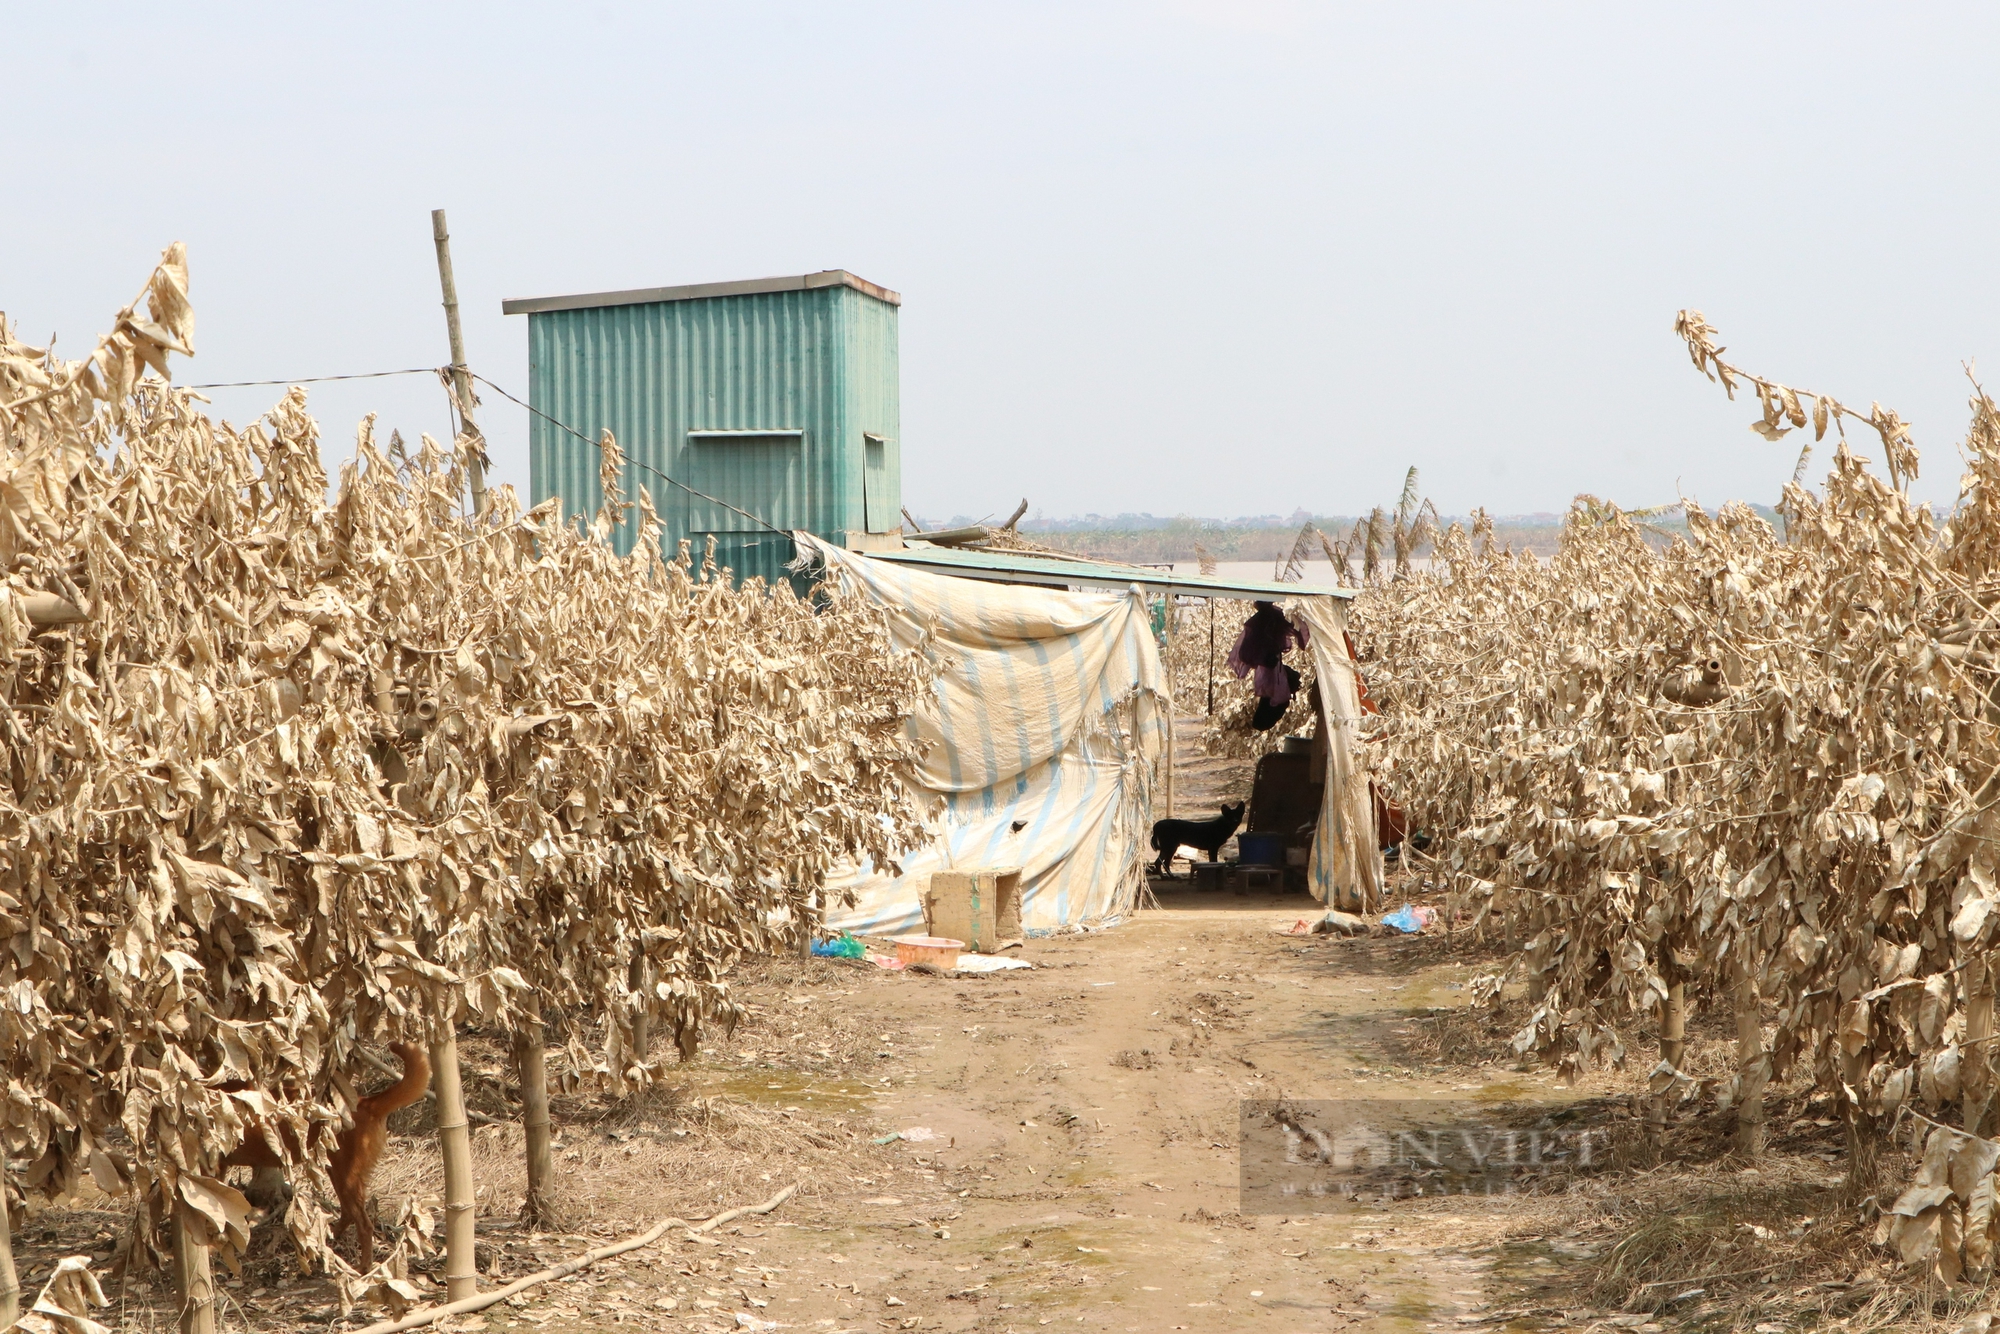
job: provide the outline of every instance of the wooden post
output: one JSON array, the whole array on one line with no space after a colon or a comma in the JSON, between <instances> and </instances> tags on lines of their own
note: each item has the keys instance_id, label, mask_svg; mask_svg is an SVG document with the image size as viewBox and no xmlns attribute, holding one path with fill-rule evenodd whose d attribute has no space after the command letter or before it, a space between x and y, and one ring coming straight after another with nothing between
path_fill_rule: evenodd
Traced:
<instances>
[{"instance_id":1,"label":"wooden post","mask_svg":"<svg viewBox=\"0 0 2000 1334\"><path fill-rule=\"evenodd\" d=\"M11 1327L20 1315L20 1286L17 1271L12 1257L10 1223L7 1207L4 1158L0 1158L0 1328Z\"/></svg>"},{"instance_id":2,"label":"wooden post","mask_svg":"<svg viewBox=\"0 0 2000 1334\"><path fill-rule=\"evenodd\" d=\"M521 1092L526 1150L527 1189L522 1210L522 1220L535 1228L550 1226L556 1215L551 1191L554 1171L545 1057L546 1036L538 998L529 1003L529 1018L514 1035L514 1052Z\"/></svg>"},{"instance_id":3,"label":"wooden post","mask_svg":"<svg viewBox=\"0 0 2000 1334\"><path fill-rule=\"evenodd\" d=\"M452 374L464 431L475 439L475 451L469 463L469 482L475 516L483 516L486 510L486 498L483 457L484 441L474 419L471 381L463 347L458 304L450 253L445 211L439 209L432 212L434 239L448 329Z\"/></svg>"},{"instance_id":4,"label":"wooden post","mask_svg":"<svg viewBox=\"0 0 2000 1334\"><path fill-rule=\"evenodd\" d=\"M190 1206L176 1194L171 1203L171 1229L174 1276L181 1303L178 1325L180 1334L217 1334L209 1246L199 1238L206 1236L206 1228Z\"/></svg>"},{"instance_id":5,"label":"wooden post","mask_svg":"<svg viewBox=\"0 0 2000 1334\"><path fill-rule=\"evenodd\" d=\"M454 1302L477 1294L474 1195L468 1126L464 1103L453 1019L449 1016L440 1023L441 1036L431 1044L433 1086L437 1107L437 1128L444 1168L447 1299ZM456 1004L448 1004L448 1016Z\"/></svg>"}]
</instances>

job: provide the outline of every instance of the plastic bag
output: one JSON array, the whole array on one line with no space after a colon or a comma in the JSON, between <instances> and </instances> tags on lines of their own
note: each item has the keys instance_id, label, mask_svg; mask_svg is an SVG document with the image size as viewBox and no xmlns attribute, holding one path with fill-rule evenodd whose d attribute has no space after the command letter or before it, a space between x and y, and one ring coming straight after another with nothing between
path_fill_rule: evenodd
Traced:
<instances>
[{"instance_id":1,"label":"plastic bag","mask_svg":"<svg viewBox=\"0 0 2000 1334\"><path fill-rule=\"evenodd\" d=\"M865 945L849 933L843 931L838 938L814 941L811 947L812 953L815 957L851 958L861 958L866 956Z\"/></svg>"},{"instance_id":2,"label":"plastic bag","mask_svg":"<svg viewBox=\"0 0 2000 1334\"><path fill-rule=\"evenodd\" d=\"M1402 908L1384 916L1382 920L1384 924L1404 933L1417 933L1423 931L1431 922L1435 916L1435 909L1405 904Z\"/></svg>"}]
</instances>

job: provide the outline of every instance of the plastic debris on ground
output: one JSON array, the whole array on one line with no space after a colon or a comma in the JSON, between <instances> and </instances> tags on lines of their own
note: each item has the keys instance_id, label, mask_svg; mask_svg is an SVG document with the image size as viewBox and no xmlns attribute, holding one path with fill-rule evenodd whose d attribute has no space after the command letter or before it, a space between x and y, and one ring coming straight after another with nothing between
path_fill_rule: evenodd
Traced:
<instances>
[{"instance_id":1,"label":"plastic debris on ground","mask_svg":"<svg viewBox=\"0 0 2000 1334\"><path fill-rule=\"evenodd\" d=\"M1356 936L1369 934L1371 928L1367 920L1357 915L1337 910L1329 910L1315 922L1300 917L1289 927L1275 928L1279 934L1294 936L1323 935Z\"/></svg>"},{"instance_id":2,"label":"plastic debris on ground","mask_svg":"<svg viewBox=\"0 0 2000 1334\"><path fill-rule=\"evenodd\" d=\"M1013 957L967 953L960 956L956 966L957 971L974 973L1033 968L1033 964L1025 960Z\"/></svg>"},{"instance_id":3,"label":"plastic debris on ground","mask_svg":"<svg viewBox=\"0 0 2000 1334\"><path fill-rule=\"evenodd\" d=\"M874 1139L872 1143L876 1145L884 1145L900 1140L913 1143L929 1142L937 1138L934 1131L926 1127L912 1127L901 1131L888 1134Z\"/></svg>"},{"instance_id":4,"label":"plastic debris on ground","mask_svg":"<svg viewBox=\"0 0 2000 1334\"><path fill-rule=\"evenodd\" d=\"M858 959L866 957L866 948L861 941L845 931L838 938L819 940L815 940L810 948L814 957L847 958Z\"/></svg>"},{"instance_id":5,"label":"plastic debris on ground","mask_svg":"<svg viewBox=\"0 0 2000 1334\"><path fill-rule=\"evenodd\" d=\"M1417 933L1426 929L1437 916L1436 908L1406 905L1382 918L1383 924L1405 933Z\"/></svg>"}]
</instances>

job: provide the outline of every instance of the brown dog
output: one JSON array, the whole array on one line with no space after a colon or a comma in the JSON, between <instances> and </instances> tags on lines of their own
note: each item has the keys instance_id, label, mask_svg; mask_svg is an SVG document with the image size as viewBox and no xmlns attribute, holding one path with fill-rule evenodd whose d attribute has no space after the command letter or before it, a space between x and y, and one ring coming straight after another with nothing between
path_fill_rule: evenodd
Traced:
<instances>
[{"instance_id":1,"label":"brown dog","mask_svg":"<svg viewBox=\"0 0 2000 1334\"><path fill-rule=\"evenodd\" d=\"M329 1162L329 1174L341 1211L332 1233L336 1240L350 1224L355 1227L362 1272L374 1268L374 1226L367 1207L369 1183L386 1145L386 1118L392 1113L416 1102L427 1091L432 1073L424 1049L407 1041L390 1044L404 1066L401 1078L387 1089L357 1101L352 1125L341 1132ZM270 1143L262 1127L253 1123L241 1145L224 1159L224 1166L246 1166L263 1171L283 1168L284 1163Z\"/></svg>"}]
</instances>

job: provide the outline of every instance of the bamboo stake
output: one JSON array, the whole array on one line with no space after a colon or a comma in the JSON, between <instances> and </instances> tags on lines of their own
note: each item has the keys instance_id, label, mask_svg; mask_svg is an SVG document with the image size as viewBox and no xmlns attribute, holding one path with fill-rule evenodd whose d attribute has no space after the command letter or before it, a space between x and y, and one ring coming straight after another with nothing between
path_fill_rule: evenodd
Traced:
<instances>
[{"instance_id":1,"label":"bamboo stake","mask_svg":"<svg viewBox=\"0 0 2000 1334\"><path fill-rule=\"evenodd\" d=\"M11 1327L19 1317L20 1297L20 1285L11 1249L11 1228L7 1206L4 1159L0 1157L0 1327Z\"/></svg>"},{"instance_id":2,"label":"bamboo stake","mask_svg":"<svg viewBox=\"0 0 2000 1334\"><path fill-rule=\"evenodd\" d=\"M366 1327L357 1334L397 1334L430 1324L446 1317L476 1312L497 1304L518 1293L587 1269L599 1261L650 1245L678 1226L700 1235L740 1216L771 1213L799 1188L795 1182L764 1203L728 1210L694 1226L676 1218L665 1218L644 1234L598 1249L516 1281L497 1290Z\"/></svg>"},{"instance_id":3,"label":"bamboo stake","mask_svg":"<svg viewBox=\"0 0 2000 1334\"><path fill-rule=\"evenodd\" d=\"M486 493L484 479L484 440L473 418L473 397L469 372L464 353L457 298L444 209L432 211L434 239L448 328L453 380L464 430L475 439L475 449L469 463L468 476L474 515L483 516L486 511Z\"/></svg>"},{"instance_id":4,"label":"bamboo stake","mask_svg":"<svg viewBox=\"0 0 2000 1334\"><path fill-rule=\"evenodd\" d=\"M514 1036L514 1049L520 1085L525 1138L527 1189L521 1213L524 1220L541 1226L555 1219L552 1191L554 1170L546 1071L545 1032L538 999L530 1000L530 1018Z\"/></svg>"},{"instance_id":5,"label":"bamboo stake","mask_svg":"<svg viewBox=\"0 0 2000 1334\"><path fill-rule=\"evenodd\" d=\"M449 1019L441 1025L442 1035L432 1045L433 1088L437 1099L437 1128L444 1167L447 1295L454 1302L477 1294L474 1197L468 1126L463 1097L455 1030Z\"/></svg>"},{"instance_id":6,"label":"bamboo stake","mask_svg":"<svg viewBox=\"0 0 2000 1334\"><path fill-rule=\"evenodd\" d=\"M176 1287L182 1299L178 1325L180 1334L217 1334L209 1246L198 1237L206 1236L206 1230L189 1205L176 1195L172 1202L172 1254Z\"/></svg>"}]
</instances>

